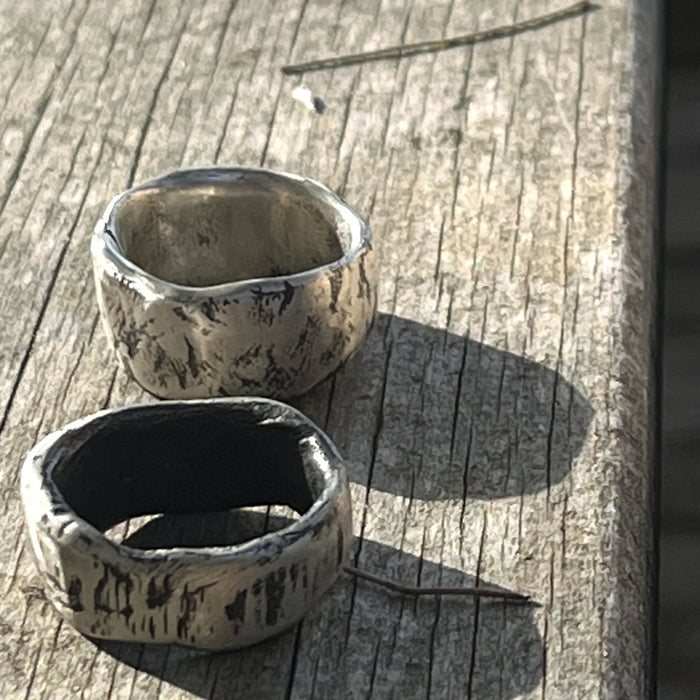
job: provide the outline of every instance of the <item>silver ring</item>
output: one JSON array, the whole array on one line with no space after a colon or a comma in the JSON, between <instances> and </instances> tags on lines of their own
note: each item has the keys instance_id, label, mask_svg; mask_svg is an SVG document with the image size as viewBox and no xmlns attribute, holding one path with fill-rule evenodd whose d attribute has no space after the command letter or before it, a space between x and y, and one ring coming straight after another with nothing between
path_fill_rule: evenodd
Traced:
<instances>
[{"instance_id":1,"label":"silver ring","mask_svg":"<svg viewBox=\"0 0 700 700\"><path fill-rule=\"evenodd\" d=\"M297 623L333 583L345 562L351 541L351 508L345 469L335 448L321 430L295 409L272 400L242 398L161 403L101 412L71 424L43 439L27 456L21 475L21 495L33 553L51 603L78 631L92 637L135 642L175 643L205 649L232 649L256 643ZM223 511L254 504L284 504L301 513L299 519L282 529L238 545L195 548L135 549L105 537L107 527L142 514Z\"/></svg>"},{"instance_id":2,"label":"silver ring","mask_svg":"<svg viewBox=\"0 0 700 700\"><path fill-rule=\"evenodd\" d=\"M375 315L377 268L369 228L358 214L322 184L296 176L258 169L214 168L175 172L127 191L112 200L95 231L91 247L99 306L106 332L123 363L141 386L160 398L193 398L226 395L259 395L283 398L302 394L337 369L363 341Z\"/></svg>"}]
</instances>

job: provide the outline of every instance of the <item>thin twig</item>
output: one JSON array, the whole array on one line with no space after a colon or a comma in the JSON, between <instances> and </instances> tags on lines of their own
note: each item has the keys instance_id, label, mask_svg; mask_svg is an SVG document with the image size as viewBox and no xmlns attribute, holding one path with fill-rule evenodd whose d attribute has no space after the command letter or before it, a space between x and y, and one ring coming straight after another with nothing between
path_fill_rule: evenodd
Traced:
<instances>
[{"instance_id":1,"label":"thin twig","mask_svg":"<svg viewBox=\"0 0 700 700\"><path fill-rule=\"evenodd\" d=\"M531 601L530 597L510 591L504 591L487 588L473 587L416 587L398 583L353 567L345 565L343 570L349 574L382 586L401 594L411 596L434 595L460 595L480 597L496 598L515 601L521 603L527 603Z\"/></svg>"},{"instance_id":2,"label":"thin twig","mask_svg":"<svg viewBox=\"0 0 700 700\"><path fill-rule=\"evenodd\" d=\"M588 0L583 0L560 10L519 22L490 29L482 30L455 37L393 46L378 50L309 61L304 63L284 65L281 69L282 73L289 75L385 59L398 58L446 49L509 36L542 27L593 9L596 5Z\"/></svg>"}]
</instances>

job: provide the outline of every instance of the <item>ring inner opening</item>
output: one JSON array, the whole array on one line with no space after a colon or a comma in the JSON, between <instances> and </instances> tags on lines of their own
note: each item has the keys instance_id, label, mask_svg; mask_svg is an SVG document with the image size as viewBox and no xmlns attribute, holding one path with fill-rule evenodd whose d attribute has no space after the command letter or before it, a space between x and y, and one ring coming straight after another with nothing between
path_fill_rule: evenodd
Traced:
<instances>
[{"instance_id":1,"label":"ring inner opening","mask_svg":"<svg viewBox=\"0 0 700 700\"><path fill-rule=\"evenodd\" d=\"M156 417L150 408L149 417L138 411L119 414L119 420L105 421L96 431L88 425L83 428L90 435L65 436L75 441L75 447L61 447L61 456L53 468L52 479L70 508L80 517L104 532L117 523L139 516L154 514L188 514L221 512L250 506L275 505L287 506L302 515L320 496L326 480L305 438L314 435L310 427L278 423L259 424L259 418L243 410L204 410L200 407L180 407L176 413L162 409Z\"/></svg>"},{"instance_id":2,"label":"ring inner opening","mask_svg":"<svg viewBox=\"0 0 700 700\"><path fill-rule=\"evenodd\" d=\"M129 193L115 205L112 216L114 233L124 255L142 269L162 280L186 286L209 286L243 280L290 275L331 263L339 259L353 247L351 225L330 202L321 197L312 196L310 188L302 183L265 175L240 176L232 183L193 182L183 186L164 185L142 188Z\"/></svg>"}]
</instances>

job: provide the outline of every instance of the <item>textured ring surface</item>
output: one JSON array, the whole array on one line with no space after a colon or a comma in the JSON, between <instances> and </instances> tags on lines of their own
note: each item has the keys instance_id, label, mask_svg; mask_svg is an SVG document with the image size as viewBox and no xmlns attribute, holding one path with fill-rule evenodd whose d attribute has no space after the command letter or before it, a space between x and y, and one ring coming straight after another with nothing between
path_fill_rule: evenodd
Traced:
<instances>
[{"instance_id":1,"label":"textured ring surface","mask_svg":"<svg viewBox=\"0 0 700 700\"><path fill-rule=\"evenodd\" d=\"M363 341L375 315L377 268L369 228L357 213L323 185L297 176L258 169L212 168L176 172L134 188L113 199L96 228L91 247L97 294L104 327L119 357L142 388L162 398L200 398L224 395L257 395L284 398L302 394L337 369Z\"/></svg>"},{"instance_id":2,"label":"textured ring surface","mask_svg":"<svg viewBox=\"0 0 700 700\"><path fill-rule=\"evenodd\" d=\"M139 642L174 643L205 649L237 648L258 642L296 623L334 582L347 557L351 541L350 497L344 467L332 443L313 423L291 407L267 399L241 398L162 403L102 412L75 422L43 439L29 454L22 469L21 490L26 522L37 567L44 579L47 596L58 612L83 634L99 638ZM103 534L110 527L138 514L215 512L259 504L286 504L301 515L287 527L237 545L158 549L139 549L119 544Z\"/></svg>"}]
</instances>

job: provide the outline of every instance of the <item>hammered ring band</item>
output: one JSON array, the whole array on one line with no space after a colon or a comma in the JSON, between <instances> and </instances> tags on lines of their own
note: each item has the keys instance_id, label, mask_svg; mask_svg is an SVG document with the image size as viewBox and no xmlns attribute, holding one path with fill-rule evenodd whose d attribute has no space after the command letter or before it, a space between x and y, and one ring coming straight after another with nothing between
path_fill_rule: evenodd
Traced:
<instances>
[{"instance_id":1,"label":"hammered ring band","mask_svg":"<svg viewBox=\"0 0 700 700\"><path fill-rule=\"evenodd\" d=\"M255 643L296 624L334 582L347 558L352 536L349 489L342 461L329 439L308 419L291 407L266 399L240 398L152 404L103 412L78 421L43 439L29 454L22 469L21 492L32 550L50 602L79 631L92 637L137 642L174 643L204 649L232 649ZM236 545L140 549L117 542L104 534L112 525L142 514L181 514L222 511L258 504L284 504L298 512L300 517L281 529Z\"/></svg>"},{"instance_id":2,"label":"hammered ring band","mask_svg":"<svg viewBox=\"0 0 700 700\"><path fill-rule=\"evenodd\" d=\"M319 183L297 176L260 169L210 168L175 172L129 190L113 199L96 229L91 246L98 301L106 333L123 364L141 386L160 398L201 398L228 395L260 395L282 399L302 394L336 370L359 346L372 323L376 306L377 268L369 226L340 197Z\"/></svg>"}]
</instances>

